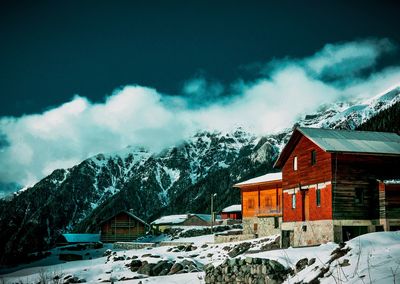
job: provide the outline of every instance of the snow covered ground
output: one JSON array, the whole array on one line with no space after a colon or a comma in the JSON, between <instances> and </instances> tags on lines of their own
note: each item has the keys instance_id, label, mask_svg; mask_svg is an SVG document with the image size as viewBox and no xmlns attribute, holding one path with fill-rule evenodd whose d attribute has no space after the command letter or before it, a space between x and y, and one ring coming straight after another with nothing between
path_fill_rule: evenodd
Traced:
<instances>
[{"instance_id":1,"label":"snow covered ground","mask_svg":"<svg viewBox=\"0 0 400 284\"><path fill-rule=\"evenodd\" d=\"M332 261L332 252L340 247L336 243L330 243L315 247L279 249L270 251L260 251L262 246L275 240L276 236L251 240L252 246L247 252L237 257L266 258L276 260L286 267L295 269L296 263L301 259L315 259L314 263L309 265L286 280L286 283L307 282L313 279L324 270L323 277L319 279L322 283L400 283L400 232L379 232L364 235L347 242L341 251L347 252ZM193 242L194 249L190 251L176 250L177 246L165 246L116 252L107 262L107 257L102 257L95 259L69 262L52 266L28 268L5 275L0 276L0 283L37 283L39 279L44 277L53 278L57 275L63 277L69 274L92 283L111 280L121 283L171 283L205 283L205 272L197 272L165 276L149 277L142 279L131 279L139 274L130 270L127 266L134 258L151 263L156 263L162 260L181 261L185 259L195 262L200 267L209 263L220 265L225 259L229 258L228 253L234 246L243 242L216 244L210 243L212 235L175 240L181 242ZM123 279L126 281L117 281Z\"/></svg>"}]
</instances>

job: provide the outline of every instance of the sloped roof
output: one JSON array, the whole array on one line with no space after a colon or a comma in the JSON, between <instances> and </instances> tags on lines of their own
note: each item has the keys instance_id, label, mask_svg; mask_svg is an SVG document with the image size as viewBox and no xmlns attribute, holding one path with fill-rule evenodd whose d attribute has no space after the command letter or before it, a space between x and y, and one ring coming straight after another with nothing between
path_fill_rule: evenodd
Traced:
<instances>
[{"instance_id":1,"label":"sloped roof","mask_svg":"<svg viewBox=\"0 0 400 284\"><path fill-rule=\"evenodd\" d=\"M100 240L100 234L74 234L68 233L62 235L68 243L90 243L99 242Z\"/></svg>"},{"instance_id":2,"label":"sloped roof","mask_svg":"<svg viewBox=\"0 0 400 284\"><path fill-rule=\"evenodd\" d=\"M334 152L379 155L377 154L390 155L400 155L400 136L395 133L362 131L341 130L298 127L295 129L291 137L278 158L274 166L281 168L300 139L303 134L305 136L317 145L323 150L327 152Z\"/></svg>"},{"instance_id":3,"label":"sloped roof","mask_svg":"<svg viewBox=\"0 0 400 284\"><path fill-rule=\"evenodd\" d=\"M237 212L241 212L242 208L241 204L236 204L238 205L232 205L227 207L222 210L223 213Z\"/></svg>"},{"instance_id":4,"label":"sloped roof","mask_svg":"<svg viewBox=\"0 0 400 284\"><path fill-rule=\"evenodd\" d=\"M179 215L173 215L163 216L159 218L152 222L150 223L153 224L157 225L166 224L180 224L187 220L189 215L187 214L181 214Z\"/></svg>"},{"instance_id":5,"label":"sloped roof","mask_svg":"<svg viewBox=\"0 0 400 284\"><path fill-rule=\"evenodd\" d=\"M276 181L282 180L282 173L280 172L276 172L278 173L271 173L267 174L257 177L241 182L234 185L234 187L238 187L248 185L263 183L267 182Z\"/></svg>"},{"instance_id":6,"label":"sloped roof","mask_svg":"<svg viewBox=\"0 0 400 284\"><path fill-rule=\"evenodd\" d=\"M125 213L138 221L143 224L147 226L149 226L146 222L132 213L128 211L124 210L122 210L118 212L113 215L114 216L109 217L101 222L100 224L101 224L109 220L115 216L121 213Z\"/></svg>"}]
</instances>

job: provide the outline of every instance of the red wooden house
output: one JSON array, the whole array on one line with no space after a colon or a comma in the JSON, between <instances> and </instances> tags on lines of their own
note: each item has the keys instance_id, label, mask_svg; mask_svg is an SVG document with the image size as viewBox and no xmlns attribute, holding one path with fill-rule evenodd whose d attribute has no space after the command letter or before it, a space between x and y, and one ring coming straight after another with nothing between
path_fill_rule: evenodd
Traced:
<instances>
[{"instance_id":1,"label":"red wooden house","mask_svg":"<svg viewBox=\"0 0 400 284\"><path fill-rule=\"evenodd\" d=\"M267 236L280 233L280 226L282 219L282 177L281 173L272 173L254 178L234 185L234 187L240 188L241 192L242 208L242 214L243 234L254 234L260 236Z\"/></svg>"},{"instance_id":2,"label":"red wooden house","mask_svg":"<svg viewBox=\"0 0 400 284\"><path fill-rule=\"evenodd\" d=\"M235 205L232 205L222 209L221 214L221 219L223 220L228 219L237 220L241 220L242 218L242 206L239 204Z\"/></svg>"},{"instance_id":3,"label":"red wooden house","mask_svg":"<svg viewBox=\"0 0 400 284\"><path fill-rule=\"evenodd\" d=\"M287 144L282 151L274 167L282 169L283 206L282 246L298 246L318 244L330 241L340 242L345 241L360 234L384 229L388 230L397 228L400 224L400 210L393 210L398 201L399 191L391 189L382 190L389 194L380 193L379 188L385 188L384 184L379 186L378 180L400 179L400 136L394 133L386 133L305 128L296 128Z\"/></svg>"}]
</instances>

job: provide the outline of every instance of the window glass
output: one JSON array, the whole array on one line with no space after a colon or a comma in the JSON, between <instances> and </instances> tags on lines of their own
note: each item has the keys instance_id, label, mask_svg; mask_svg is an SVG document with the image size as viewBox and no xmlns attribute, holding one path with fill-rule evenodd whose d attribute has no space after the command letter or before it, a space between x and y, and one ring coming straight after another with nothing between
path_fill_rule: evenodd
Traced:
<instances>
[{"instance_id":1,"label":"window glass","mask_svg":"<svg viewBox=\"0 0 400 284\"><path fill-rule=\"evenodd\" d=\"M296 194L294 194L296 193L292 194L292 208L296 208Z\"/></svg>"},{"instance_id":2,"label":"window glass","mask_svg":"<svg viewBox=\"0 0 400 284\"><path fill-rule=\"evenodd\" d=\"M293 159L293 170L297 171L298 167L297 162L297 157L296 155Z\"/></svg>"},{"instance_id":3,"label":"window glass","mask_svg":"<svg viewBox=\"0 0 400 284\"><path fill-rule=\"evenodd\" d=\"M248 209L254 209L254 199L249 199L248 202Z\"/></svg>"},{"instance_id":4,"label":"window glass","mask_svg":"<svg viewBox=\"0 0 400 284\"><path fill-rule=\"evenodd\" d=\"M356 204L360 204L363 203L364 199L364 190L361 188L356 188L355 191L355 202Z\"/></svg>"},{"instance_id":5,"label":"window glass","mask_svg":"<svg viewBox=\"0 0 400 284\"><path fill-rule=\"evenodd\" d=\"M311 152L311 165L315 165L316 163L316 152L317 151L313 150Z\"/></svg>"},{"instance_id":6,"label":"window glass","mask_svg":"<svg viewBox=\"0 0 400 284\"><path fill-rule=\"evenodd\" d=\"M321 205L321 193L320 189L317 188L316 191L316 205L319 206Z\"/></svg>"}]
</instances>

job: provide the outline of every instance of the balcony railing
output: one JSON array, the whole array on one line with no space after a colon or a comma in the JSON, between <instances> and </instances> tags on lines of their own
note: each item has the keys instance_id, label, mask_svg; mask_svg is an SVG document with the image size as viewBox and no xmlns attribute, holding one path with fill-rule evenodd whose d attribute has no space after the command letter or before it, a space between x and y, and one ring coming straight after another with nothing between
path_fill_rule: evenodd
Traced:
<instances>
[{"instance_id":1,"label":"balcony railing","mask_svg":"<svg viewBox=\"0 0 400 284\"><path fill-rule=\"evenodd\" d=\"M282 215L282 208L278 207L270 207L268 208L259 208L255 209L255 214L258 216L277 216Z\"/></svg>"}]
</instances>

